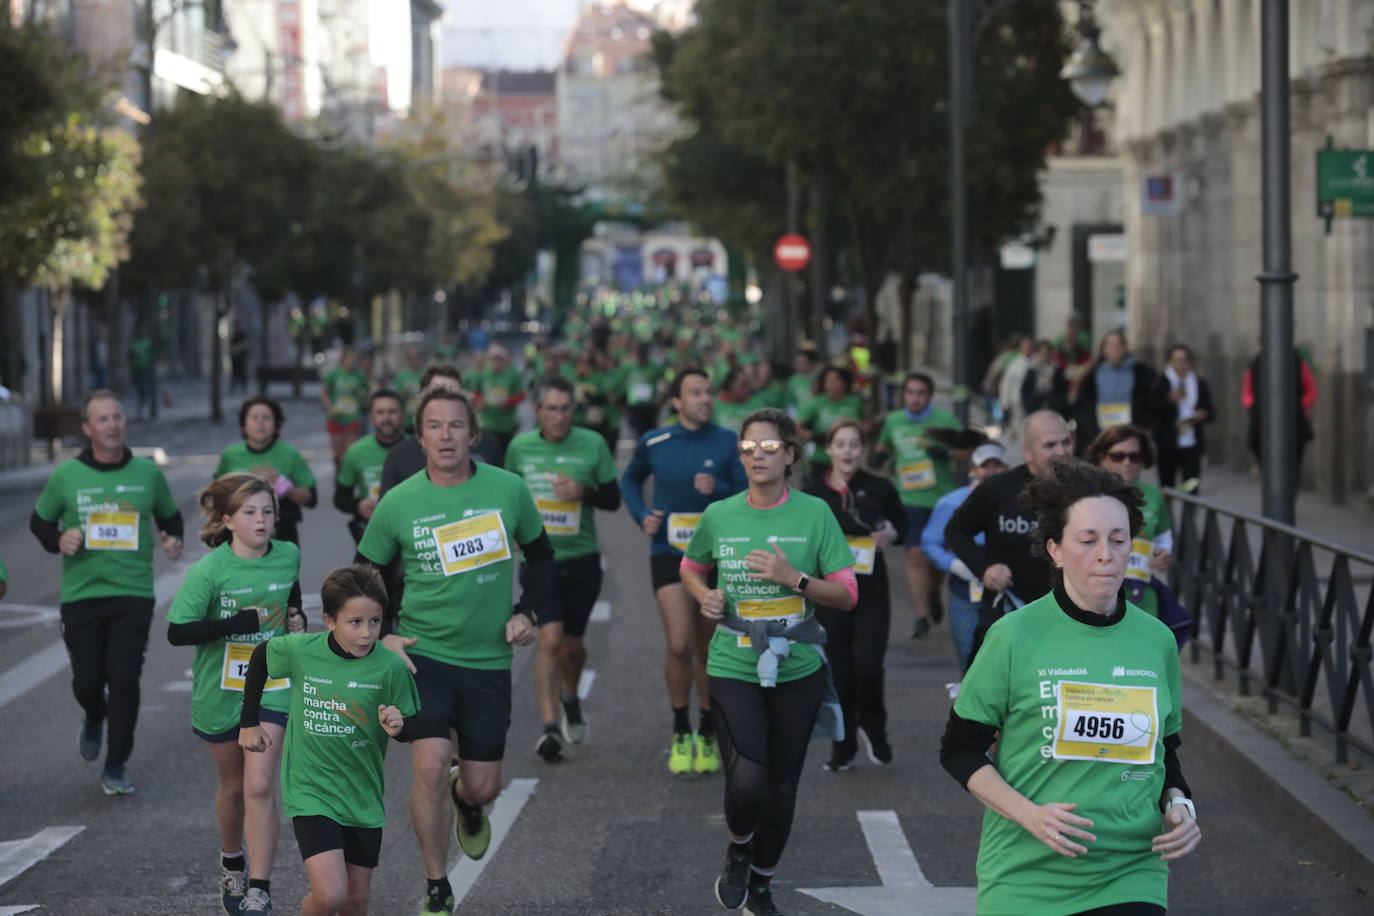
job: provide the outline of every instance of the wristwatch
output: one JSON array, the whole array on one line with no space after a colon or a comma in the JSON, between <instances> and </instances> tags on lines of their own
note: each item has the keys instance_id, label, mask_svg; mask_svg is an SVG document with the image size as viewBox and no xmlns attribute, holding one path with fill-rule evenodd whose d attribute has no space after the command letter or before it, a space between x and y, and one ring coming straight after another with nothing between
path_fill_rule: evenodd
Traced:
<instances>
[{"instance_id":1,"label":"wristwatch","mask_svg":"<svg viewBox=\"0 0 1374 916\"><path fill-rule=\"evenodd\" d=\"M1193 820L1197 821L1197 814L1195 806L1192 800L1186 797L1181 796L1170 799L1165 806L1164 813L1167 814L1174 806L1182 806L1186 808Z\"/></svg>"},{"instance_id":2,"label":"wristwatch","mask_svg":"<svg viewBox=\"0 0 1374 916\"><path fill-rule=\"evenodd\" d=\"M804 595L810 583L810 578L805 573L801 573L798 581L794 589L797 593Z\"/></svg>"}]
</instances>

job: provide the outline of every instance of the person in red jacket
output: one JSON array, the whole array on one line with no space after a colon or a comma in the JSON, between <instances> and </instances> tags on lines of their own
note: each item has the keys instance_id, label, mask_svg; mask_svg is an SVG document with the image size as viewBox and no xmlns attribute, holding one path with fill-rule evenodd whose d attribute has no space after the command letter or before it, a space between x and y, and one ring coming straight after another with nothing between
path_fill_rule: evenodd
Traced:
<instances>
[{"instance_id":1,"label":"person in red jacket","mask_svg":"<svg viewBox=\"0 0 1374 916\"><path fill-rule=\"evenodd\" d=\"M1298 405L1295 444L1297 451L1297 468L1301 468L1303 454L1307 443L1315 436L1310 416L1318 396L1318 392L1314 374L1307 360L1295 349L1294 353L1296 386L1295 395ZM1245 372L1242 385L1241 404L1247 410L1249 418L1247 444L1258 465L1262 463L1262 449L1263 385L1259 384L1262 354L1257 354Z\"/></svg>"}]
</instances>

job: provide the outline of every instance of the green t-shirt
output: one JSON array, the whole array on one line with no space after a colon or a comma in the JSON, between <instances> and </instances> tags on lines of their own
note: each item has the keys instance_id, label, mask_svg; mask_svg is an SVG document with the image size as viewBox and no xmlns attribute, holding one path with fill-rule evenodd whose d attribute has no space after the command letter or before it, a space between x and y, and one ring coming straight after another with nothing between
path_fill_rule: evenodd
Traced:
<instances>
[{"instance_id":1,"label":"green t-shirt","mask_svg":"<svg viewBox=\"0 0 1374 916\"><path fill-rule=\"evenodd\" d=\"M536 429L517 435L510 444L505 459L507 469L520 475L526 482L555 551L555 560L560 561L597 553L599 548L594 517L595 510L590 501L592 491L618 478L618 469L603 438L593 431L573 426L563 442L551 443ZM554 482L559 475L573 479L585 487L586 497L579 502L557 500L553 491Z\"/></svg>"},{"instance_id":2,"label":"green t-shirt","mask_svg":"<svg viewBox=\"0 0 1374 916\"><path fill-rule=\"evenodd\" d=\"M918 422L911 419L905 410L893 411L885 419L879 438L879 445L892 451L894 458L894 480L904 505L920 508L933 508L941 497L955 488L951 464L948 457L934 457L928 453L925 430L936 427L958 429L963 425L950 413L940 408L931 408L927 419Z\"/></svg>"},{"instance_id":3,"label":"green t-shirt","mask_svg":"<svg viewBox=\"0 0 1374 916\"><path fill-rule=\"evenodd\" d=\"M1180 731L1182 710L1177 643L1167 627L1132 605L1110 625L1094 627L1066 614L1053 592L994 623L962 683L953 709L960 717L1001 729L994 764L1005 781L1034 803L1074 802L1077 814L1095 821L1090 829L1098 838L1087 854L1071 860L1056 854L1016 823L988 809L984 815L978 862L978 912L990 916L1054 916L1127 902L1167 903L1168 866L1151 849L1151 839L1162 831L1158 802L1164 787L1164 738ZM1059 737L1061 693L1066 682L1079 700L1066 708L1065 736ZM1096 742L1085 736L1112 722L1124 726L1111 741ZM1150 755L1150 761L1111 759L1129 753ZM1073 706L1107 715L1073 712ZM1138 747L1118 742L1138 737Z\"/></svg>"},{"instance_id":4,"label":"green t-shirt","mask_svg":"<svg viewBox=\"0 0 1374 916\"><path fill-rule=\"evenodd\" d=\"M254 451L244 442L233 443L222 452L213 476L217 478L231 472L253 472L256 467L265 465L272 468L289 479L294 485L308 488L316 485L316 479L300 452L290 444L278 438L271 446L261 451Z\"/></svg>"},{"instance_id":5,"label":"green t-shirt","mask_svg":"<svg viewBox=\"0 0 1374 916\"><path fill-rule=\"evenodd\" d=\"M337 484L351 489L358 498L378 498L380 494L380 483L383 465L390 447L382 445L373 433L353 443L344 454L337 477Z\"/></svg>"},{"instance_id":6,"label":"green t-shirt","mask_svg":"<svg viewBox=\"0 0 1374 916\"><path fill-rule=\"evenodd\" d=\"M518 427L517 406L507 406L509 401L523 393L524 388L520 372L511 365L501 372L483 371L475 381L473 390L480 392L482 399L480 421L483 428L503 435L513 433Z\"/></svg>"},{"instance_id":7,"label":"green t-shirt","mask_svg":"<svg viewBox=\"0 0 1374 916\"><path fill-rule=\"evenodd\" d=\"M790 489L783 504L764 510L749 505L746 490L707 506L685 553L690 560L717 568L718 586L726 595L726 613L749 618L787 618L790 625L814 614L813 603L786 586L751 578L743 560L754 550L772 552L775 544L782 550L793 568L812 576L824 576L852 566L852 552L831 510L821 499ZM758 683L756 655L747 637L719 628L711 640L707 662L707 674ZM808 676L823 664L816 649L808 644L794 644L789 655L778 666L779 683Z\"/></svg>"},{"instance_id":8,"label":"green t-shirt","mask_svg":"<svg viewBox=\"0 0 1374 916\"><path fill-rule=\"evenodd\" d=\"M608 373L594 371L584 374L574 372L572 379L577 391L577 401L575 406L574 419L575 424L599 429L608 424L610 415L610 389L615 382Z\"/></svg>"},{"instance_id":9,"label":"green t-shirt","mask_svg":"<svg viewBox=\"0 0 1374 916\"><path fill-rule=\"evenodd\" d=\"M8 571L2 559L0 559L0 582L8 581L9 576Z\"/></svg>"},{"instance_id":10,"label":"green t-shirt","mask_svg":"<svg viewBox=\"0 0 1374 916\"><path fill-rule=\"evenodd\" d=\"M238 634L196 646L193 664L192 727L206 734L222 734L238 725L242 704L243 678L253 647L273 637L285 634L288 600L299 578L300 553L296 544L272 539L268 552L258 559L238 558L228 543L222 544L191 566L176 593L168 614L168 623L190 623L231 618L247 607L262 607L272 612L255 632ZM283 712L290 709L289 685L273 685L263 693L262 707Z\"/></svg>"},{"instance_id":11,"label":"green t-shirt","mask_svg":"<svg viewBox=\"0 0 1374 916\"><path fill-rule=\"evenodd\" d=\"M663 377L663 367L652 364L629 363L625 365L621 373L620 380L625 402L630 405L653 404L657 402L657 385Z\"/></svg>"},{"instance_id":12,"label":"green t-shirt","mask_svg":"<svg viewBox=\"0 0 1374 916\"><path fill-rule=\"evenodd\" d=\"M836 421L847 418L859 420L863 418L865 410L862 398L856 394L848 394L835 401L823 394L813 397L802 404L798 411L797 422L810 428L813 434L815 447L814 454L810 456L810 461L817 466L829 466L829 457L824 447L825 434Z\"/></svg>"},{"instance_id":13,"label":"green t-shirt","mask_svg":"<svg viewBox=\"0 0 1374 916\"><path fill-rule=\"evenodd\" d=\"M337 367L327 372L322 383L332 407L328 419L338 424L349 424L361 421L369 393L369 384L367 378L359 371L350 371Z\"/></svg>"},{"instance_id":14,"label":"green t-shirt","mask_svg":"<svg viewBox=\"0 0 1374 916\"><path fill-rule=\"evenodd\" d=\"M719 396L715 397L711 422L723 427L738 435L742 421L752 413L764 405L755 393L743 402L737 402L726 400Z\"/></svg>"},{"instance_id":15,"label":"green t-shirt","mask_svg":"<svg viewBox=\"0 0 1374 916\"><path fill-rule=\"evenodd\" d=\"M420 383L423 373L408 367L404 367L396 372L393 381L393 389L402 397L406 428L408 431L413 429L414 412L418 406Z\"/></svg>"},{"instance_id":16,"label":"green t-shirt","mask_svg":"<svg viewBox=\"0 0 1374 916\"><path fill-rule=\"evenodd\" d=\"M788 405L788 393L782 382L774 379L755 393L754 399L760 407L772 407L784 410Z\"/></svg>"},{"instance_id":17,"label":"green t-shirt","mask_svg":"<svg viewBox=\"0 0 1374 916\"><path fill-rule=\"evenodd\" d=\"M1147 555L1132 558L1139 564L1145 564L1143 569L1148 570L1148 560L1153 551L1153 541L1164 533L1171 531L1171 519L1166 502L1161 491L1157 486L1146 483L1137 484L1145 500L1142 510L1144 522L1138 538L1141 542L1149 542L1150 548ZM1141 594L1138 603L1141 609L1157 617L1159 612L1157 593L1151 588L1146 587ZM1144 543L1132 545L1140 552L1145 554L1146 548Z\"/></svg>"},{"instance_id":18,"label":"green t-shirt","mask_svg":"<svg viewBox=\"0 0 1374 916\"><path fill-rule=\"evenodd\" d=\"M543 530L543 520L523 480L513 473L485 464L475 464L471 478L457 487L437 487L423 470L389 490L374 512L357 551L378 567L387 564L400 550L406 586L398 619L398 633L419 640L409 651L451 665L493 670L510 669L513 650L505 638L505 625L511 615L516 545L532 543Z\"/></svg>"},{"instance_id":19,"label":"green t-shirt","mask_svg":"<svg viewBox=\"0 0 1374 916\"><path fill-rule=\"evenodd\" d=\"M377 720L378 706L394 704L405 717L414 716L420 707L415 683L400 656L377 643L366 658L343 658L330 647L328 631L280 636L267 642L268 676L291 679L289 719L283 747L280 778L284 813L289 817L325 816L344 826L375 828L384 826L384 762L389 737Z\"/></svg>"},{"instance_id":20,"label":"green t-shirt","mask_svg":"<svg viewBox=\"0 0 1374 916\"><path fill-rule=\"evenodd\" d=\"M152 569L156 518L168 519L177 513L177 506L162 472L152 460L132 456L124 465L108 470L97 469L76 458L63 462L53 471L38 498L34 512L44 521L58 523L63 531L78 527L85 533L81 548L71 557L63 555L60 600L65 603L94 598L122 596L152 598L154 594Z\"/></svg>"},{"instance_id":21,"label":"green t-shirt","mask_svg":"<svg viewBox=\"0 0 1374 916\"><path fill-rule=\"evenodd\" d=\"M798 410L814 396L815 375L811 374L794 373L787 381L785 389L787 405Z\"/></svg>"}]
</instances>

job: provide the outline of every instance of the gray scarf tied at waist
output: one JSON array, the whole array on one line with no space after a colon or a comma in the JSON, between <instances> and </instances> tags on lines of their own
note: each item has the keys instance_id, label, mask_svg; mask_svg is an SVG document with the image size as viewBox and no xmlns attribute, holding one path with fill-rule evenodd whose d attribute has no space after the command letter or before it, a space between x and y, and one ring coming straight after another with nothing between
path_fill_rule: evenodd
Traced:
<instances>
[{"instance_id":1,"label":"gray scarf tied at waist","mask_svg":"<svg viewBox=\"0 0 1374 916\"><path fill-rule=\"evenodd\" d=\"M823 648L827 635L825 630L814 617L807 617L790 627L778 620L748 620L728 613L717 623L718 629L748 636L757 658L757 673L761 686L767 688L776 687L778 668L781 660L790 655L790 641L801 642L815 647L822 660L825 679L825 687L812 735L812 739L828 737L835 741L844 741L844 727L843 716L830 667Z\"/></svg>"}]
</instances>

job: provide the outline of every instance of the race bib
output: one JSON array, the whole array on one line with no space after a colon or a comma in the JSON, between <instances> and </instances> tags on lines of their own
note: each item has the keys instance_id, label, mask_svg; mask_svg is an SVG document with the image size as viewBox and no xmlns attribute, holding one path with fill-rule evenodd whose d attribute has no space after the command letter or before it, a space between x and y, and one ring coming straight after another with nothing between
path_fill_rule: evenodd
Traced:
<instances>
[{"instance_id":1,"label":"race bib","mask_svg":"<svg viewBox=\"0 0 1374 916\"><path fill-rule=\"evenodd\" d=\"M747 620L776 620L783 621L786 627L790 627L801 620L805 611L805 601L801 595L766 599L750 599L737 601L735 605L735 613L740 617ZM743 648L751 647L752 643L749 637L741 634L737 636L737 646Z\"/></svg>"},{"instance_id":2,"label":"race bib","mask_svg":"<svg viewBox=\"0 0 1374 916\"><path fill-rule=\"evenodd\" d=\"M106 550L137 551L139 546L139 514L135 512L102 511L89 513L83 547L93 550Z\"/></svg>"},{"instance_id":3,"label":"race bib","mask_svg":"<svg viewBox=\"0 0 1374 916\"><path fill-rule=\"evenodd\" d=\"M978 604L982 601L985 589L984 583L980 579L976 579L968 583L969 593L969 599L971 603Z\"/></svg>"},{"instance_id":4,"label":"race bib","mask_svg":"<svg viewBox=\"0 0 1374 916\"><path fill-rule=\"evenodd\" d=\"M691 540L701 519L701 513L671 513L668 517L668 523L667 540L670 545L679 550L685 551Z\"/></svg>"},{"instance_id":5,"label":"race bib","mask_svg":"<svg viewBox=\"0 0 1374 916\"><path fill-rule=\"evenodd\" d=\"M1113 403L1099 403L1096 408L1096 416L1099 428L1104 429L1119 425L1130 424L1132 419L1130 402L1115 402Z\"/></svg>"},{"instance_id":6,"label":"race bib","mask_svg":"<svg viewBox=\"0 0 1374 916\"><path fill-rule=\"evenodd\" d=\"M577 500L563 500L536 498L535 503L543 519L545 530L550 535L576 535L580 529L582 502Z\"/></svg>"},{"instance_id":7,"label":"race bib","mask_svg":"<svg viewBox=\"0 0 1374 916\"><path fill-rule=\"evenodd\" d=\"M924 490L935 486L937 481L932 459L927 458L903 465L899 469L900 487L905 491Z\"/></svg>"},{"instance_id":8,"label":"race bib","mask_svg":"<svg viewBox=\"0 0 1374 916\"><path fill-rule=\"evenodd\" d=\"M1122 764L1150 764L1154 763L1158 729L1157 688L1060 681L1059 686L1059 718L1052 749L1054 759L1101 761Z\"/></svg>"},{"instance_id":9,"label":"race bib","mask_svg":"<svg viewBox=\"0 0 1374 916\"><path fill-rule=\"evenodd\" d=\"M1132 542L1132 548L1129 556L1127 569L1125 574L1127 579L1148 583L1151 578L1150 562L1153 550L1153 541L1143 538L1135 538Z\"/></svg>"},{"instance_id":10,"label":"race bib","mask_svg":"<svg viewBox=\"0 0 1374 916\"><path fill-rule=\"evenodd\" d=\"M380 498L380 487L379 483L373 483L368 486L368 497L375 500Z\"/></svg>"},{"instance_id":11,"label":"race bib","mask_svg":"<svg viewBox=\"0 0 1374 916\"><path fill-rule=\"evenodd\" d=\"M340 395L333 400L334 413L337 415L352 415L357 413L358 409L358 402L356 398L348 395Z\"/></svg>"},{"instance_id":12,"label":"race bib","mask_svg":"<svg viewBox=\"0 0 1374 916\"><path fill-rule=\"evenodd\" d=\"M851 537L846 538L853 556L853 569L856 574L865 575L871 575L874 571L877 549L875 538L869 536L863 537Z\"/></svg>"},{"instance_id":13,"label":"race bib","mask_svg":"<svg viewBox=\"0 0 1374 916\"><path fill-rule=\"evenodd\" d=\"M639 404L651 401L653 397L653 386L646 382L639 382L632 385L630 391L630 397L631 403Z\"/></svg>"},{"instance_id":14,"label":"race bib","mask_svg":"<svg viewBox=\"0 0 1374 916\"><path fill-rule=\"evenodd\" d=\"M495 563L510 559L512 555L499 511L490 511L433 529L432 534L439 553L444 576L457 575Z\"/></svg>"},{"instance_id":15,"label":"race bib","mask_svg":"<svg viewBox=\"0 0 1374 916\"><path fill-rule=\"evenodd\" d=\"M509 398L509 391L503 388L494 388L485 393L490 406L496 408L504 408Z\"/></svg>"},{"instance_id":16,"label":"race bib","mask_svg":"<svg viewBox=\"0 0 1374 916\"><path fill-rule=\"evenodd\" d=\"M222 669L221 688L227 690L244 691L245 679L251 656L255 648L254 644L227 642L224 648L224 656ZM289 679L280 678L266 680L264 690L279 690L288 688L290 684Z\"/></svg>"}]
</instances>

